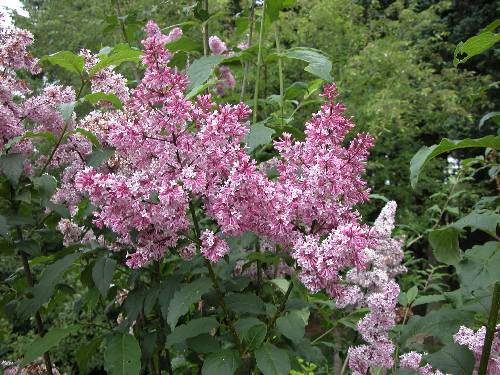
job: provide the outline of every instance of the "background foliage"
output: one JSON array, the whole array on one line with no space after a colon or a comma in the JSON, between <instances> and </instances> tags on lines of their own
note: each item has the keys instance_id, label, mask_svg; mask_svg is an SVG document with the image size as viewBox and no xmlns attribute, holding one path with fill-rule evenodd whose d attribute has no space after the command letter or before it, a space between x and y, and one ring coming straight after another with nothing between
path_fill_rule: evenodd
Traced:
<instances>
[{"instance_id":1,"label":"background foliage","mask_svg":"<svg viewBox=\"0 0 500 375\"><path fill-rule=\"evenodd\" d=\"M439 144L442 139L478 139L498 132L495 118L481 120L486 113L500 109L498 46L455 67L453 63L455 46L493 22L500 6L497 1L404 0L298 0L278 13L276 21L282 48L307 47L322 50L332 62L332 74L348 110L359 129L375 136L366 176L373 193L372 204L360 207L368 222L373 220L387 199L398 201L398 233L405 236L406 264L410 271L399 279L403 292L400 301L403 317L397 336L401 348L428 351L430 363L454 374L472 372L471 354L454 344L451 338L461 324L476 328L484 324L489 311L492 285L499 278L493 274L500 264L498 253L498 155L490 148L460 148L428 161L413 189L410 182L410 161L421 147ZM62 331L55 331L53 358L59 369L68 373L123 373L113 367L125 359L141 364L133 347L140 344L139 356L150 359L156 341L165 340L153 327L153 309L159 309L159 318L173 330L179 318L187 313L196 318L195 304L205 292L185 290L180 304L170 284L160 278L172 273L175 259L167 259L156 271L159 279L140 279L137 273L124 270L123 261L96 252L96 258L84 258L79 265L59 265L61 275L49 285L56 290L51 300L41 302L48 324ZM22 0L29 17L14 15L15 25L32 31L36 41L32 50L37 57L67 49L76 53L83 47L94 51L123 42L138 48L145 22L152 18L162 27L192 21L196 3L192 1L119 0ZM353 328L361 313L340 315L323 295L310 296L299 286L293 292L286 320L276 324L287 345L301 354L292 363L294 374L339 374L346 355L346 343L358 339ZM207 319L193 326L183 321L165 341L178 355L170 359L176 374L232 372L220 369L221 357L229 367L239 365L240 358L231 350L213 352L218 345L208 333L219 325ZM0 318L0 358L15 360L23 356L35 336L27 318L14 313L4 296L24 290L26 282L14 276L20 272L17 255L12 251L4 251L0 267L4 310ZM281 104L289 125L299 129L318 106L317 97L305 98L305 88L314 86L314 77L304 70L304 61L283 58L284 85L287 89L287 101ZM210 13L218 16L209 24L210 32L235 45L246 38L251 2L236 0L210 0ZM275 36L271 26L266 24L259 92L262 120L279 135L274 123L281 108L272 97L281 91L274 52ZM251 316L244 316L236 328L243 333L245 345L258 347L255 357L259 368L274 367L285 373L290 364L276 346L263 343L268 329ZM77 85L75 77L53 65L45 64L43 77L26 77L36 91L49 81ZM36 249L32 255L41 256L33 268L34 275L42 275L60 238L43 238L43 253ZM250 298L239 301L237 293L230 303L238 316L269 307ZM200 29L184 24L185 35L195 41L190 52L202 52ZM251 103L257 73L251 69L244 101ZM130 285L135 287L120 307L113 301L120 289ZM262 295L272 298L277 289L286 292L286 286L266 283ZM445 353L462 353L465 363L459 371ZM130 63L120 67L133 85L138 70ZM127 332L140 329L131 322L137 320L146 327L137 343ZM241 279L226 287L228 291L241 292L249 281ZM491 272L484 271L478 276L473 262L490 263ZM258 145L255 156L266 160L267 145ZM117 319L123 330L103 337ZM232 65L238 83L242 80L244 66ZM238 103L241 93L237 89L225 98ZM76 324L86 327L75 335L71 327ZM197 272L195 263L182 272ZM206 296L209 306L216 295ZM167 306L176 306L180 311L174 312ZM263 262L276 262L271 256ZM296 103L300 103L300 111L295 112ZM219 273L231 273L222 267ZM180 355L191 349L190 356ZM203 288L203 278L197 286Z\"/></svg>"}]
</instances>

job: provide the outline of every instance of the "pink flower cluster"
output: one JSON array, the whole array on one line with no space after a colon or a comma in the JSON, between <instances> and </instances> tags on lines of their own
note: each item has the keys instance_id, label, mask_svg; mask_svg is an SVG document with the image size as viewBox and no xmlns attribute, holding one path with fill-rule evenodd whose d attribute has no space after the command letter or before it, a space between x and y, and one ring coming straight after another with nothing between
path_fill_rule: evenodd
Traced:
<instances>
[{"instance_id":1,"label":"pink flower cluster","mask_svg":"<svg viewBox=\"0 0 500 375\"><path fill-rule=\"evenodd\" d=\"M220 97L224 95L227 89L234 89L236 86L236 81L232 73L232 72L228 66L223 66L219 67L218 82L215 87L217 93ZM217 36L211 36L209 39L209 47L213 55L225 55L230 56L232 53L228 51L227 45Z\"/></svg>"},{"instance_id":2,"label":"pink flower cluster","mask_svg":"<svg viewBox=\"0 0 500 375\"><path fill-rule=\"evenodd\" d=\"M25 82L19 79L16 74L16 70L25 70L32 74L38 74L40 70L37 59L33 58L28 49L33 42L33 36L30 32L14 27L5 26L2 21L3 13L0 12L0 148L4 146L8 141L15 137L21 136L24 132L24 128L22 123L23 113L23 108L14 99L15 96L23 96L31 93ZM28 152L31 148L31 141L16 144L12 152Z\"/></svg>"},{"instance_id":3,"label":"pink flower cluster","mask_svg":"<svg viewBox=\"0 0 500 375\"><path fill-rule=\"evenodd\" d=\"M439 370L433 370L432 366L429 364L422 366L421 365L423 355L419 353L411 351L413 352L406 353L400 356L400 368L416 371L415 372L420 375L445 375Z\"/></svg>"},{"instance_id":4,"label":"pink flower cluster","mask_svg":"<svg viewBox=\"0 0 500 375\"><path fill-rule=\"evenodd\" d=\"M461 326L458 332L453 336L454 340L457 344L467 346L471 350L474 355L476 364L474 373L477 373L479 366L486 334L486 327L484 326L475 331L467 327ZM490 375L500 375L500 338L499 333L500 325L497 325L490 356L487 374Z\"/></svg>"}]
</instances>

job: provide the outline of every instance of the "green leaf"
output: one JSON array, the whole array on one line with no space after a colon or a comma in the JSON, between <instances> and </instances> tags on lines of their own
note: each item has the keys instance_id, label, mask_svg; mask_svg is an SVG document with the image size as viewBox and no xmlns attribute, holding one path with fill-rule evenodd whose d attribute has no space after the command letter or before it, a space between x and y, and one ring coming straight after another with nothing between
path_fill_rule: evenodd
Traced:
<instances>
[{"instance_id":1,"label":"green leaf","mask_svg":"<svg viewBox=\"0 0 500 375\"><path fill-rule=\"evenodd\" d=\"M485 137L477 139L451 140L444 138L439 144L428 147L424 146L412 157L410 164L410 179L412 188L415 189L417 185L420 174L423 168L427 163L438 155L458 149L476 147L486 147L496 149L500 149L500 136L489 135Z\"/></svg>"},{"instance_id":2,"label":"green leaf","mask_svg":"<svg viewBox=\"0 0 500 375\"><path fill-rule=\"evenodd\" d=\"M444 301L445 299L444 295L427 295L425 296L421 296L415 299L415 300L412 305L413 307L425 304L437 302Z\"/></svg>"},{"instance_id":3,"label":"green leaf","mask_svg":"<svg viewBox=\"0 0 500 375\"><path fill-rule=\"evenodd\" d=\"M470 227L472 231L476 230L480 230L489 234L493 237L497 237L496 236L497 229L500 224L500 215L492 211L486 210L482 211L474 211L451 224L449 226L454 228L458 230L462 230L466 227Z\"/></svg>"},{"instance_id":4,"label":"green leaf","mask_svg":"<svg viewBox=\"0 0 500 375\"><path fill-rule=\"evenodd\" d=\"M191 92L187 95L189 96L193 92L198 92L198 89L211 77L216 66L224 60L224 56L220 55L211 55L209 56L204 56L194 61L189 67L187 73L190 83L188 90Z\"/></svg>"},{"instance_id":5,"label":"green leaf","mask_svg":"<svg viewBox=\"0 0 500 375\"><path fill-rule=\"evenodd\" d=\"M235 312L241 314L256 314L256 315L265 313L265 306L263 301L257 295L253 294L231 293L224 297L225 302L228 307Z\"/></svg>"},{"instance_id":6,"label":"green leaf","mask_svg":"<svg viewBox=\"0 0 500 375\"><path fill-rule=\"evenodd\" d=\"M72 115L74 111L76 104L75 102L70 102L66 103L62 103L58 105L58 110L61 114L65 123L66 123L71 120Z\"/></svg>"},{"instance_id":7,"label":"green leaf","mask_svg":"<svg viewBox=\"0 0 500 375\"><path fill-rule=\"evenodd\" d=\"M141 349L135 337L126 333L121 333L113 336L106 343L106 349L104 353L104 365L108 374L113 375L137 375L140 373L141 365Z\"/></svg>"},{"instance_id":8,"label":"green leaf","mask_svg":"<svg viewBox=\"0 0 500 375\"><path fill-rule=\"evenodd\" d=\"M76 358L81 375L87 373L88 365L90 361L94 356L102 342L102 337L94 337L90 342L79 347L78 351L76 353Z\"/></svg>"},{"instance_id":9,"label":"green leaf","mask_svg":"<svg viewBox=\"0 0 500 375\"><path fill-rule=\"evenodd\" d=\"M5 236L8 234L9 230L9 226L6 219L3 215L0 215L0 235Z\"/></svg>"},{"instance_id":10,"label":"green leaf","mask_svg":"<svg viewBox=\"0 0 500 375\"><path fill-rule=\"evenodd\" d=\"M281 317L277 319L276 324L278 331L291 340L295 343L299 342L303 339L305 332L305 328L306 324L300 315L296 311L292 311L286 315Z\"/></svg>"},{"instance_id":11,"label":"green leaf","mask_svg":"<svg viewBox=\"0 0 500 375\"><path fill-rule=\"evenodd\" d=\"M16 187L21 176L23 171L23 165L25 157L21 154L16 153L14 154L9 154L0 156L0 168L7 179L13 187Z\"/></svg>"},{"instance_id":12,"label":"green leaf","mask_svg":"<svg viewBox=\"0 0 500 375\"><path fill-rule=\"evenodd\" d=\"M214 353L220 351L220 345L218 340L214 337L208 334L201 334L199 336L187 339L187 343L188 347L197 353L204 353L202 354L210 353Z\"/></svg>"},{"instance_id":13,"label":"green leaf","mask_svg":"<svg viewBox=\"0 0 500 375\"><path fill-rule=\"evenodd\" d=\"M92 270L92 277L96 286L103 297L106 297L108 291L113 277L113 273L115 269L117 262L112 258L108 257L105 255L99 258L96 262Z\"/></svg>"},{"instance_id":14,"label":"green leaf","mask_svg":"<svg viewBox=\"0 0 500 375\"><path fill-rule=\"evenodd\" d=\"M201 296L211 290L211 285L210 280L203 278L194 281L189 284L185 284L178 290L174 294L169 305L169 309L167 317L167 322L173 331L179 318L183 315L188 312L190 305L200 300Z\"/></svg>"},{"instance_id":15,"label":"green leaf","mask_svg":"<svg viewBox=\"0 0 500 375\"><path fill-rule=\"evenodd\" d=\"M464 42L459 43L455 49L454 54L454 65L456 66L467 61L474 56L478 55L490 48L497 43L500 39L500 34L495 34L490 31L485 31L475 36L468 39ZM465 55L465 57L461 57L458 55Z\"/></svg>"},{"instance_id":16,"label":"green leaf","mask_svg":"<svg viewBox=\"0 0 500 375\"><path fill-rule=\"evenodd\" d=\"M53 328L42 337L37 338L27 346L24 350L24 357L20 364L21 368L25 366L29 363L35 360L49 350L55 346L63 339L69 335L78 331L80 327L75 325L64 328Z\"/></svg>"},{"instance_id":17,"label":"green leaf","mask_svg":"<svg viewBox=\"0 0 500 375\"><path fill-rule=\"evenodd\" d=\"M165 319L167 317L171 300L173 297L175 292L179 289L180 283L180 277L176 276L171 276L162 282L160 289L159 296L159 302L161 309L162 315Z\"/></svg>"},{"instance_id":18,"label":"green leaf","mask_svg":"<svg viewBox=\"0 0 500 375\"><path fill-rule=\"evenodd\" d=\"M288 375L291 369L290 359L286 351L266 342L262 347L256 350L255 354L258 368L265 375Z\"/></svg>"},{"instance_id":19,"label":"green leaf","mask_svg":"<svg viewBox=\"0 0 500 375\"><path fill-rule=\"evenodd\" d=\"M26 240L23 240L16 242L15 247L16 250L22 251L32 256L33 257L40 256L41 254L41 250L40 243L41 242L30 239Z\"/></svg>"},{"instance_id":20,"label":"green leaf","mask_svg":"<svg viewBox=\"0 0 500 375\"><path fill-rule=\"evenodd\" d=\"M97 105L100 101L110 102L116 109L122 109L123 105L121 101L116 95L111 93L98 92L96 93L92 93L85 96L84 99L93 105Z\"/></svg>"},{"instance_id":21,"label":"green leaf","mask_svg":"<svg viewBox=\"0 0 500 375\"><path fill-rule=\"evenodd\" d=\"M279 11L286 8L293 6L296 2L296 0L270 0L265 2L265 16L267 21L268 19L270 23L271 23L275 22L279 17Z\"/></svg>"},{"instance_id":22,"label":"green leaf","mask_svg":"<svg viewBox=\"0 0 500 375\"><path fill-rule=\"evenodd\" d=\"M54 144L56 141L53 133L48 131L42 131L36 132L32 131L28 131L24 133L22 138L26 139L33 138L43 138L47 140L50 144Z\"/></svg>"},{"instance_id":23,"label":"green leaf","mask_svg":"<svg viewBox=\"0 0 500 375\"><path fill-rule=\"evenodd\" d=\"M61 204L56 204L50 201L45 201L45 206L56 213L63 218L71 219L71 214L69 210L65 205Z\"/></svg>"},{"instance_id":24,"label":"green leaf","mask_svg":"<svg viewBox=\"0 0 500 375\"><path fill-rule=\"evenodd\" d=\"M259 122L251 126L249 134L245 137L244 141L248 147L248 152L251 152L260 145L264 145L270 143L272 139L272 135L273 135L275 131L265 126L265 121L262 122Z\"/></svg>"},{"instance_id":25,"label":"green leaf","mask_svg":"<svg viewBox=\"0 0 500 375\"><path fill-rule=\"evenodd\" d=\"M100 143L97 137L91 132L85 129L81 128L76 128L74 131L75 133L79 133L86 137L93 145L94 147L98 148L100 147Z\"/></svg>"},{"instance_id":26,"label":"green leaf","mask_svg":"<svg viewBox=\"0 0 500 375\"><path fill-rule=\"evenodd\" d=\"M390 202L388 201L390 200L386 197L382 195L378 194L370 194L369 197L371 199L380 200L386 203Z\"/></svg>"},{"instance_id":27,"label":"green leaf","mask_svg":"<svg viewBox=\"0 0 500 375\"><path fill-rule=\"evenodd\" d=\"M319 50L311 48L303 47L295 47L281 52L280 56L292 59L295 59L307 62L308 64L304 70L328 82L332 82L333 78L331 75L332 66L332 62Z\"/></svg>"},{"instance_id":28,"label":"green leaf","mask_svg":"<svg viewBox=\"0 0 500 375\"><path fill-rule=\"evenodd\" d=\"M125 62L130 62L137 63L140 61L140 57L142 53L140 50L132 48L126 44L121 44L117 45L108 55L100 55L101 60L95 65L91 68L89 72L89 76L91 77L101 70L111 66L118 66Z\"/></svg>"},{"instance_id":29,"label":"green leaf","mask_svg":"<svg viewBox=\"0 0 500 375\"><path fill-rule=\"evenodd\" d=\"M111 148L101 148L103 149L98 149L94 151L86 157L86 162L89 166L96 167L100 166L102 163L106 161L113 156L115 150Z\"/></svg>"},{"instance_id":30,"label":"green leaf","mask_svg":"<svg viewBox=\"0 0 500 375\"><path fill-rule=\"evenodd\" d=\"M191 38L190 38L186 36L182 36L182 37L172 42L166 44L166 48L172 52L183 51L189 52L194 51L198 51L202 50L202 45Z\"/></svg>"},{"instance_id":31,"label":"green leaf","mask_svg":"<svg viewBox=\"0 0 500 375\"><path fill-rule=\"evenodd\" d=\"M84 58L69 51L61 51L56 53L42 57L41 61L46 61L53 65L57 65L72 73L74 73L81 76L84 68Z\"/></svg>"},{"instance_id":32,"label":"green leaf","mask_svg":"<svg viewBox=\"0 0 500 375\"><path fill-rule=\"evenodd\" d=\"M173 331L167 338L167 345L172 345L180 343L189 338L195 337L203 333L209 333L213 329L219 326L218 321L213 317L205 317L191 320L186 324L180 325L176 327Z\"/></svg>"},{"instance_id":33,"label":"green leaf","mask_svg":"<svg viewBox=\"0 0 500 375\"><path fill-rule=\"evenodd\" d=\"M500 242L491 241L481 245L477 245L466 251L463 260L456 265L457 274L460 280L460 284L464 290L469 291L487 288L495 282L500 280Z\"/></svg>"},{"instance_id":34,"label":"green leaf","mask_svg":"<svg viewBox=\"0 0 500 375\"><path fill-rule=\"evenodd\" d=\"M339 323L354 330L357 330L357 325L358 321L364 317L369 311L369 309L367 308L358 308L353 311L347 316L339 320Z\"/></svg>"},{"instance_id":35,"label":"green leaf","mask_svg":"<svg viewBox=\"0 0 500 375\"><path fill-rule=\"evenodd\" d=\"M276 278L278 279L273 279L269 281L272 283L284 294L286 293L289 287L290 283L289 281L283 278Z\"/></svg>"},{"instance_id":36,"label":"green leaf","mask_svg":"<svg viewBox=\"0 0 500 375\"><path fill-rule=\"evenodd\" d=\"M418 287L416 286L414 286L408 290L406 294L408 302L408 304L412 304L412 303L416 298L418 294Z\"/></svg>"},{"instance_id":37,"label":"green leaf","mask_svg":"<svg viewBox=\"0 0 500 375\"><path fill-rule=\"evenodd\" d=\"M318 365L324 363L326 359L322 352L320 348L311 344L310 340L305 338L294 345L295 350L298 355L299 356L307 361Z\"/></svg>"},{"instance_id":38,"label":"green leaf","mask_svg":"<svg viewBox=\"0 0 500 375\"><path fill-rule=\"evenodd\" d=\"M230 375L234 374L240 365L241 361L239 355L236 351L232 350L224 350L219 352L211 354L206 358L203 364L201 371L202 375Z\"/></svg>"},{"instance_id":39,"label":"green leaf","mask_svg":"<svg viewBox=\"0 0 500 375\"><path fill-rule=\"evenodd\" d=\"M500 112L490 112L486 114L480 119L479 126L480 129L484 124L484 123L490 119L494 119L493 120L497 125L500 124Z\"/></svg>"},{"instance_id":40,"label":"green leaf","mask_svg":"<svg viewBox=\"0 0 500 375\"><path fill-rule=\"evenodd\" d=\"M235 324L235 328L238 335L240 337L248 344L249 348L258 348L262 343L267 333L267 327L265 323L256 318L244 318L238 320Z\"/></svg>"},{"instance_id":41,"label":"green leaf","mask_svg":"<svg viewBox=\"0 0 500 375\"><path fill-rule=\"evenodd\" d=\"M424 357L425 360L431 364L433 368L438 369L448 374L459 375L469 375L473 373L475 361L473 354L468 348L453 343L449 343L438 351Z\"/></svg>"},{"instance_id":42,"label":"green leaf","mask_svg":"<svg viewBox=\"0 0 500 375\"><path fill-rule=\"evenodd\" d=\"M127 321L131 324L136 320L139 314L143 307L146 294L145 290L138 288L129 292L126 298L123 303L123 307L127 313Z\"/></svg>"},{"instance_id":43,"label":"green leaf","mask_svg":"<svg viewBox=\"0 0 500 375\"><path fill-rule=\"evenodd\" d=\"M57 180L53 176L46 174L32 179L34 188L39 192L41 197L46 200L50 199L54 193L57 187Z\"/></svg>"},{"instance_id":44,"label":"green leaf","mask_svg":"<svg viewBox=\"0 0 500 375\"><path fill-rule=\"evenodd\" d=\"M429 232L429 241L433 249L434 255L438 261L450 265L455 265L462 259L462 252L459 247L458 238L458 231L452 227L445 227Z\"/></svg>"},{"instance_id":45,"label":"green leaf","mask_svg":"<svg viewBox=\"0 0 500 375\"><path fill-rule=\"evenodd\" d=\"M23 318L27 318L39 310L41 306L49 300L53 293L56 284L62 276L80 256L80 253L66 255L66 256L47 266L41 277L39 282L32 288L31 292L34 297L21 301L18 312L19 316Z\"/></svg>"},{"instance_id":46,"label":"green leaf","mask_svg":"<svg viewBox=\"0 0 500 375\"><path fill-rule=\"evenodd\" d=\"M405 345L408 340L414 337L418 334L426 334L434 336L445 343L452 342L453 340L452 336L456 333L461 325L469 325L473 319L474 314L470 312L452 309L440 308L442 309L432 311L425 316L413 315L402 329L400 339L400 345Z\"/></svg>"}]
</instances>

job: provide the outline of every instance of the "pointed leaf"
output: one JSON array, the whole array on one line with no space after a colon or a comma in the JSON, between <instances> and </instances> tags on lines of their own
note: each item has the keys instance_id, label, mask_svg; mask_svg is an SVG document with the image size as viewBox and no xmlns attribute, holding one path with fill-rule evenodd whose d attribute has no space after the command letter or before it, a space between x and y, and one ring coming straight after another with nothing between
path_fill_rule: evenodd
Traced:
<instances>
[{"instance_id":1,"label":"pointed leaf","mask_svg":"<svg viewBox=\"0 0 500 375\"><path fill-rule=\"evenodd\" d=\"M76 358L81 375L87 373L87 367L92 357L94 356L102 342L102 337L96 337L88 343L80 346L76 354Z\"/></svg>"},{"instance_id":2,"label":"pointed leaf","mask_svg":"<svg viewBox=\"0 0 500 375\"><path fill-rule=\"evenodd\" d=\"M429 241L433 249L433 253L437 260L443 263L451 265L455 265L462 259L462 252L459 247L458 238L458 232L455 228L449 227L445 227L429 232Z\"/></svg>"},{"instance_id":3,"label":"pointed leaf","mask_svg":"<svg viewBox=\"0 0 500 375\"><path fill-rule=\"evenodd\" d=\"M189 338L195 337L203 333L209 333L213 329L220 325L214 317L204 317L202 318L190 320L187 324L180 325L176 327L173 331L167 338L167 345L173 345L184 341Z\"/></svg>"},{"instance_id":4,"label":"pointed leaf","mask_svg":"<svg viewBox=\"0 0 500 375\"><path fill-rule=\"evenodd\" d=\"M474 365L475 363L474 356L470 350L466 347L458 345L454 343L449 343L438 351L424 357L424 359L430 363L434 369L438 369L448 374L459 375L469 375L473 373Z\"/></svg>"},{"instance_id":5,"label":"pointed leaf","mask_svg":"<svg viewBox=\"0 0 500 375\"><path fill-rule=\"evenodd\" d=\"M140 373L141 365L141 349L135 337L126 333L121 333L113 336L106 343L106 349L104 353L104 365L108 374L113 375L137 375Z\"/></svg>"},{"instance_id":6,"label":"pointed leaf","mask_svg":"<svg viewBox=\"0 0 500 375\"><path fill-rule=\"evenodd\" d=\"M21 301L18 312L19 316L23 318L27 318L35 313L44 304L48 301L52 295L56 284L73 263L81 256L80 252L75 254L69 254L53 263L46 268L41 277L39 282L32 288L31 293L33 294L33 298L26 299Z\"/></svg>"},{"instance_id":7,"label":"pointed leaf","mask_svg":"<svg viewBox=\"0 0 500 375\"><path fill-rule=\"evenodd\" d=\"M37 338L26 347L24 351L24 357L20 365L23 367L29 363L35 360L46 352L55 346L63 339L69 335L78 331L80 327L76 326L71 326L64 328L53 328L42 337Z\"/></svg>"},{"instance_id":8,"label":"pointed leaf","mask_svg":"<svg viewBox=\"0 0 500 375\"><path fill-rule=\"evenodd\" d=\"M237 352L233 350L224 350L219 352L211 354L205 359L201 372L202 372L202 375L233 375L241 364L240 358Z\"/></svg>"},{"instance_id":9,"label":"pointed leaf","mask_svg":"<svg viewBox=\"0 0 500 375\"><path fill-rule=\"evenodd\" d=\"M195 92L211 77L216 66L224 60L224 56L220 55L212 55L208 56L204 56L194 61L188 68L187 73L190 83L188 90L189 90L191 96L191 92Z\"/></svg>"},{"instance_id":10,"label":"pointed leaf","mask_svg":"<svg viewBox=\"0 0 500 375\"><path fill-rule=\"evenodd\" d=\"M296 47L283 51L280 56L292 59L295 59L307 62L308 64L304 70L322 79L327 82L332 82L333 78L331 75L332 66L332 62L319 50L311 48L303 47Z\"/></svg>"},{"instance_id":11,"label":"pointed leaf","mask_svg":"<svg viewBox=\"0 0 500 375\"><path fill-rule=\"evenodd\" d=\"M93 105L97 105L100 101L109 102L117 109L122 109L123 105L121 101L115 94L109 93L99 92L95 92L97 93L92 93L85 96L84 99Z\"/></svg>"},{"instance_id":12,"label":"pointed leaf","mask_svg":"<svg viewBox=\"0 0 500 375\"><path fill-rule=\"evenodd\" d=\"M106 297L108 291L113 277L113 273L115 269L117 262L112 258L108 257L104 255L97 260L92 270L92 277L96 286L103 297Z\"/></svg>"},{"instance_id":13,"label":"pointed leaf","mask_svg":"<svg viewBox=\"0 0 500 375\"><path fill-rule=\"evenodd\" d=\"M487 147L495 149L500 149L500 136L495 136L491 135L477 139L472 139L456 140L442 139L440 143L429 147L425 146L420 149L412 158L410 164L410 179L412 188L415 189L417 185L420 174L422 170L427 163L438 155L458 149L476 147Z\"/></svg>"},{"instance_id":14,"label":"pointed leaf","mask_svg":"<svg viewBox=\"0 0 500 375\"><path fill-rule=\"evenodd\" d=\"M167 322L173 331L179 318L183 315L188 312L190 305L200 300L201 296L206 293L211 289L211 285L210 281L204 278L196 280L189 284L184 284L180 289L176 291L170 303L167 318Z\"/></svg>"},{"instance_id":15,"label":"pointed leaf","mask_svg":"<svg viewBox=\"0 0 500 375\"><path fill-rule=\"evenodd\" d=\"M299 342L303 339L305 332L305 328L306 324L300 315L296 311L292 311L286 315L281 317L277 319L276 324L279 331L280 332L295 343Z\"/></svg>"},{"instance_id":16,"label":"pointed leaf","mask_svg":"<svg viewBox=\"0 0 500 375\"><path fill-rule=\"evenodd\" d=\"M83 71L84 67L84 58L69 51L61 51L56 53L42 57L41 61L46 61L53 65L57 65L72 73L79 75L81 75Z\"/></svg>"},{"instance_id":17,"label":"pointed leaf","mask_svg":"<svg viewBox=\"0 0 500 375\"><path fill-rule=\"evenodd\" d=\"M23 171L23 165L25 157L21 154L8 154L0 156L0 169L13 187L16 187L21 176Z\"/></svg>"},{"instance_id":18,"label":"pointed leaf","mask_svg":"<svg viewBox=\"0 0 500 375\"><path fill-rule=\"evenodd\" d=\"M232 293L224 297L226 304L229 308L237 313L242 314L256 314L256 315L265 313L265 306L263 301L259 297L254 294Z\"/></svg>"},{"instance_id":19,"label":"pointed leaf","mask_svg":"<svg viewBox=\"0 0 500 375\"><path fill-rule=\"evenodd\" d=\"M257 367L261 370L264 375L288 375L291 369L290 359L286 351L266 342L262 347L256 350L255 354L257 363Z\"/></svg>"},{"instance_id":20,"label":"pointed leaf","mask_svg":"<svg viewBox=\"0 0 500 375\"><path fill-rule=\"evenodd\" d=\"M484 244L475 246L471 249L466 251L463 259L456 267L457 272L461 285L464 290L469 291L480 289L485 289L496 282L500 280L500 243L493 241Z\"/></svg>"},{"instance_id":21,"label":"pointed leaf","mask_svg":"<svg viewBox=\"0 0 500 375\"><path fill-rule=\"evenodd\" d=\"M119 44L107 55L100 55L101 60L95 65L91 68L89 72L89 76L91 77L101 70L111 66L118 66L124 62L130 62L137 63L140 61L140 57L142 53L140 50L134 49L125 44Z\"/></svg>"},{"instance_id":22,"label":"pointed leaf","mask_svg":"<svg viewBox=\"0 0 500 375\"><path fill-rule=\"evenodd\" d=\"M269 128L264 125L265 122L260 122L251 126L250 131L244 140L248 147L248 152L251 152L260 145L262 145L270 143L272 139L272 135L274 134L274 130Z\"/></svg>"}]
</instances>

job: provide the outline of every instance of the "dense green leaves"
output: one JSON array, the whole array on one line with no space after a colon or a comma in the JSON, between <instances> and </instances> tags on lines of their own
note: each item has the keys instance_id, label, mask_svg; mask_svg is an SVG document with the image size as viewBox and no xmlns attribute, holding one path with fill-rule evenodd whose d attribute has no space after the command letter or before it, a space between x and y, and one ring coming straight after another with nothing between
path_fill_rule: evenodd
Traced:
<instances>
[{"instance_id":1,"label":"dense green leaves","mask_svg":"<svg viewBox=\"0 0 500 375\"><path fill-rule=\"evenodd\" d=\"M290 360L286 351L266 342L262 347L256 350L255 354L258 368L265 375L288 375L290 371L291 367Z\"/></svg>"},{"instance_id":2,"label":"dense green leaves","mask_svg":"<svg viewBox=\"0 0 500 375\"><path fill-rule=\"evenodd\" d=\"M106 349L104 353L104 362L107 373L111 375L138 375L141 368L141 352L140 347L135 337L127 333L118 333L106 339Z\"/></svg>"},{"instance_id":3,"label":"dense green leaves","mask_svg":"<svg viewBox=\"0 0 500 375\"><path fill-rule=\"evenodd\" d=\"M487 147L495 149L500 149L500 136L493 136L491 135L478 139L451 140L444 138L439 144L428 147L424 146L412 157L410 164L410 178L412 187L415 189L417 185L420 174L422 170L428 162L437 156L442 154L448 152L458 149L476 147Z\"/></svg>"}]
</instances>

